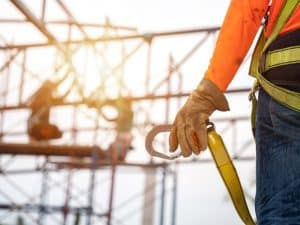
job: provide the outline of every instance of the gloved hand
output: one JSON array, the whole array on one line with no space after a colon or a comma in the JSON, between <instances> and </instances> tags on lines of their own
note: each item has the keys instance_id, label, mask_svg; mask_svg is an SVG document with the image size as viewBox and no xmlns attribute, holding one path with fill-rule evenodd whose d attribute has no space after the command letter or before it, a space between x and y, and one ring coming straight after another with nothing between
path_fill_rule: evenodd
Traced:
<instances>
[{"instance_id":1,"label":"gloved hand","mask_svg":"<svg viewBox=\"0 0 300 225\"><path fill-rule=\"evenodd\" d=\"M207 148L207 135L206 122L211 114L216 110L224 111L228 111L229 109L228 103L224 95L214 83L209 80L204 78L200 83L196 89L191 93L188 99L184 105L177 114L171 130L169 138L169 142L170 152L174 152L177 148L179 143L181 150L182 154L185 158L189 156L193 153L198 154L202 151Z\"/></svg>"}]
</instances>

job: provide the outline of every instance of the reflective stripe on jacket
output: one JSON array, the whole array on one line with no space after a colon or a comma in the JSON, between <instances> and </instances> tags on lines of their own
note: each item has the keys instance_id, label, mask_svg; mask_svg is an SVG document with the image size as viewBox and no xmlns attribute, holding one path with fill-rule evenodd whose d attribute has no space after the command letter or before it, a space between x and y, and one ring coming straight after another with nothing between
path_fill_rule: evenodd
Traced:
<instances>
[{"instance_id":1,"label":"reflective stripe on jacket","mask_svg":"<svg viewBox=\"0 0 300 225\"><path fill-rule=\"evenodd\" d=\"M213 82L224 92L233 78L252 44L263 18L266 13L270 0L231 0L231 2L228 9L217 41L215 49L208 68L205 74L205 77ZM285 0L273 0L271 7L265 34L269 35L276 21L278 15ZM283 34L300 28L300 4L283 29L280 34Z\"/></svg>"}]
</instances>

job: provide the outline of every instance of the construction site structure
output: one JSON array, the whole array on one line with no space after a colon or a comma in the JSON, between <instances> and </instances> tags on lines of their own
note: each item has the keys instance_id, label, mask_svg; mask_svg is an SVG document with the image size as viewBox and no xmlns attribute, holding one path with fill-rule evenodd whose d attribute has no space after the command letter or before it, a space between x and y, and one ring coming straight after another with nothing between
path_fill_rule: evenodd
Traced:
<instances>
[{"instance_id":1,"label":"construction site structure","mask_svg":"<svg viewBox=\"0 0 300 225\"><path fill-rule=\"evenodd\" d=\"M41 8L40 12L33 12L29 6L20 0L11 0L4 4L10 4L19 14L18 18L0 18L0 34L8 27L33 27L36 33L42 36L44 41L20 42L17 37L12 40L1 34L0 47L1 60L0 68L0 224L36 224L40 225L57 224L95 224L118 225L135 224L129 219L134 218L144 225L176 225L177 220L178 188L178 167L189 164L212 163L211 159L207 157L168 162L152 159L147 154L142 144L145 136L152 126L163 123L170 123L174 115L190 92L184 85L188 80L182 69L201 49L207 42L213 42L219 27L187 29L158 32L140 33L136 28L111 23L108 17L104 23L82 22L72 12L63 0L52 1L64 14L66 20L46 20L50 1L40 0ZM245 127L249 119L247 115L213 119L231 141L233 159L241 162L254 160L254 156L243 152L253 144L250 134L247 140L244 135L237 132L239 126ZM177 59L170 51L165 59L154 59L157 55L155 48L156 43L165 38L183 39L190 36L194 37L195 42ZM233 96L246 95L250 88L230 89L227 94ZM156 61L167 62L165 73L156 74ZM167 149L167 137L160 137L156 144L163 149ZM131 173L137 175L144 184L138 186L134 180L129 178ZM129 179L125 187L118 186L118 179Z\"/></svg>"}]
</instances>

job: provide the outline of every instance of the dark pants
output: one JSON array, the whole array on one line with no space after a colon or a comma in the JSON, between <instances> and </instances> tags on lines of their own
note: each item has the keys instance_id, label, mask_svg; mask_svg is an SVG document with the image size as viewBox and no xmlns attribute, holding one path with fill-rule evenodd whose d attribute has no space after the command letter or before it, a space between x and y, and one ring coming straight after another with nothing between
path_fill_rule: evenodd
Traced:
<instances>
[{"instance_id":1,"label":"dark pants","mask_svg":"<svg viewBox=\"0 0 300 225\"><path fill-rule=\"evenodd\" d=\"M286 107L274 100L261 88L259 92L256 126L256 173L257 187L255 204L258 223L260 225L300 225L300 112L296 112Z\"/></svg>"}]
</instances>

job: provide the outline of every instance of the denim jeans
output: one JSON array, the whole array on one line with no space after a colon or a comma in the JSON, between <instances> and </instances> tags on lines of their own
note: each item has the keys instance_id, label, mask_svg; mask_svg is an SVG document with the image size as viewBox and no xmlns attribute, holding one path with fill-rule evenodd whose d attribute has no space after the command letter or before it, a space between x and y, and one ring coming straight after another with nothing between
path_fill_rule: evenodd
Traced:
<instances>
[{"instance_id":1,"label":"denim jeans","mask_svg":"<svg viewBox=\"0 0 300 225\"><path fill-rule=\"evenodd\" d=\"M300 225L300 112L296 112L284 106L273 99L260 87L259 93L256 122L256 189L255 207L258 225Z\"/></svg>"}]
</instances>

